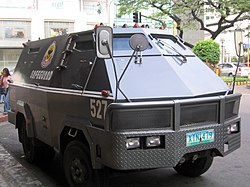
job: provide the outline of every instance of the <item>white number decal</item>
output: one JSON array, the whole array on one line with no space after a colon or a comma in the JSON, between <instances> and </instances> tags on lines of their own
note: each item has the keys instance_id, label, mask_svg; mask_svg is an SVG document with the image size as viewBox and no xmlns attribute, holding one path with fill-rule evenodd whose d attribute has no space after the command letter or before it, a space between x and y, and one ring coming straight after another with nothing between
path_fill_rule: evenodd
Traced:
<instances>
[{"instance_id":1,"label":"white number decal","mask_svg":"<svg viewBox=\"0 0 250 187\"><path fill-rule=\"evenodd\" d=\"M101 111L102 109L102 105L100 100L97 100L96 103L97 109L97 113L96 117L99 119L102 119Z\"/></svg>"},{"instance_id":2,"label":"white number decal","mask_svg":"<svg viewBox=\"0 0 250 187\"><path fill-rule=\"evenodd\" d=\"M90 99L90 111L91 115L93 118L104 119L105 117L105 115L107 107L107 101L105 100L100 100Z\"/></svg>"},{"instance_id":3,"label":"white number decal","mask_svg":"<svg viewBox=\"0 0 250 187\"><path fill-rule=\"evenodd\" d=\"M95 100L94 99L90 99L90 105L91 115L92 117L96 117L96 113Z\"/></svg>"}]
</instances>

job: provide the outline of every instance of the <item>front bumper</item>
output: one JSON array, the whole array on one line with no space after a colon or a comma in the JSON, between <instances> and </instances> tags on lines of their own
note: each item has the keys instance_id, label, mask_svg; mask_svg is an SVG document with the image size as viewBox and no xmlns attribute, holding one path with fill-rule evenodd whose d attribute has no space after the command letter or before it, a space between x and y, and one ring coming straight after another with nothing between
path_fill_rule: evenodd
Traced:
<instances>
[{"instance_id":1,"label":"front bumper","mask_svg":"<svg viewBox=\"0 0 250 187\"><path fill-rule=\"evenodd\" d=\"M177 165L180 160L185 154L190 153L197 152L205 150L211 150L219 156L225 156L235 150L239 148L241 143L241 137L240 132L233 134L227 135L227 129L228 125L236 123L240 124L240 118L238 118L231 120L227 122L223 125L219 124L215 124L206 126L181 129L178 132L161 129L163 130L139 131L114 133L110 133L110 137L105 141L106 145L105 153L103 155L102 159L102 163L114 169L126 170L133 169L148 169L152 168L173 167ZM146 149L141 149L127 150L125 144L127 138L136 137L145 137L148 136L165 136L164 148ZM186 144L186 133L194 132L199 131L208 130L210 129L214 129L214 142L187 147Z\"/></svg>"},{"instance_id":2,"label":"front bumper","mask_svg":"<svg viewBox=\"0 0 250 187\"><path fill-rule=\"evenodd\" d=\"M183 156L189 153L195 153L207 150L211 151L212 156L225 156L230 153L239 148L241 143L241 119L238 115L241 94L234 94L232 95L210 97L176 100L165 102L126 103L114 104L109 107L107 122L104 131L94 132L91 136L97 138L92 138L95 146L99 148L100 156L95 160L99 163L115 169L123 170L138 169L146 169L166 167L172 167L176 166ZM143 140L147 137L153 136L160 136L163 141L163 146L153 149L149 149L144 146L134 149L128 150L126 147L126 142L128 138L138 138ZM213 141L206 143L201 143L191 146L186 142L187 133L204 132L202 131L214 132L214 137ZM228 133L228 125L237 124L239 131L231 134Z\"/></svg>"}]
</instances>

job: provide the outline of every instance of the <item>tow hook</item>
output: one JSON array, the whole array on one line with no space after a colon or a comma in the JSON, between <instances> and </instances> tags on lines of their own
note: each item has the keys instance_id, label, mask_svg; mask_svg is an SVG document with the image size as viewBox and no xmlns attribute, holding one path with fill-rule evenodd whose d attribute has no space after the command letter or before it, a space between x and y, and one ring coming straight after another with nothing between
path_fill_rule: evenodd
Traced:
<instances>
[{"instance_id":1,"label":"tow hook","mask_svg":"<svg viewBox=\"0 0 250 187\"><path fill-rule=\"evenodd\" d=\"M192 158L192 162L194 163L199 157L198 154L194 154Z\"/></svg>"}]
</instances>

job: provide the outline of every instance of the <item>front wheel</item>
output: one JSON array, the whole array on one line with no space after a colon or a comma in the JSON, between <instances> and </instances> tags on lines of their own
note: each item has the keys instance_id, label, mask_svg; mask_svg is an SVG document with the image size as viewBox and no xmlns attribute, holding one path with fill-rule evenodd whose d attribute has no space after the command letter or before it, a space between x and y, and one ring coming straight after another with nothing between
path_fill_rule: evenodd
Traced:
<instances>
[{"instance_id":1,"label":"front wheel","mask_svg":"<svg viewBox=\"0 0 250 187\"><path fill-rule=\"evenodd\" d=\"M74 141L70 143L69 144L66 148L63 159L64 170L65 176L70 187L95 187L106 186L108 182L108 178L106 170L94 170L92 167L89 149L82 143L78 141Z\"/></svg>"},{"instance_id":2,"label":"front wheel","mask_svg":"<svg viewBox=\"0 0 250 187\"><path fill-rule=\"evenodd\" d=\"M178 174L190 177L197 177L201 175L207 171L210 167L211 166L213 161L213 157L211 156L205 156L207 157L198 158L197 160L193 161L190 160L176 166L174 168L177 172Z\"/></svg>"}]
</instances>

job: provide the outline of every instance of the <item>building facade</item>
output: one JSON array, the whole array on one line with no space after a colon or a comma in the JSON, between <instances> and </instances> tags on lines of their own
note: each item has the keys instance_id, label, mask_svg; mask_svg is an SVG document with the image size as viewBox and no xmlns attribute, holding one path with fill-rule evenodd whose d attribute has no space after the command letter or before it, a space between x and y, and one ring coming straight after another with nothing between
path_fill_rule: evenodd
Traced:
<instances>
[{"instance_id":1,"label":"building facade","mask_svg":"<svg viewBox=\"0 0 250 187\"><path fill-rule=\"evenodd\" d=\"M86 30L93 29L95 25L101 22L106 25L112 25L112 15L110 15L110 11L112 0L1 0L0 3L0 71L5 66L13 70L15 66L22 49L22 43L23 43L29 40L36 40L68 33Z\"/></svg>"}]
</instances>

